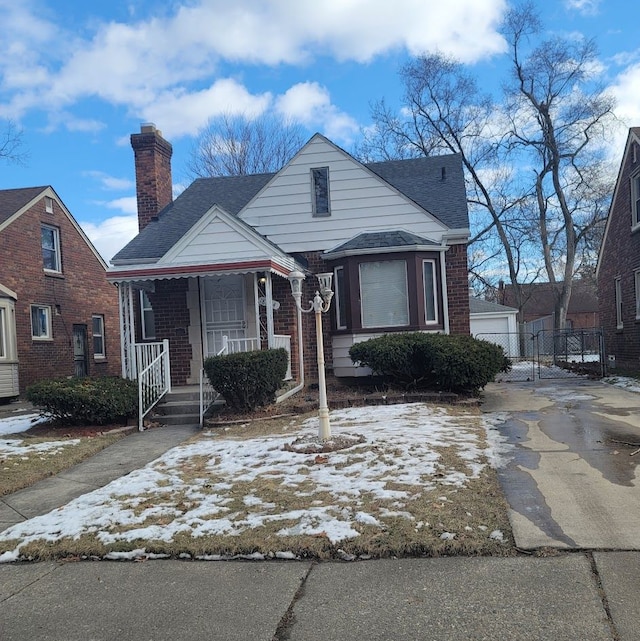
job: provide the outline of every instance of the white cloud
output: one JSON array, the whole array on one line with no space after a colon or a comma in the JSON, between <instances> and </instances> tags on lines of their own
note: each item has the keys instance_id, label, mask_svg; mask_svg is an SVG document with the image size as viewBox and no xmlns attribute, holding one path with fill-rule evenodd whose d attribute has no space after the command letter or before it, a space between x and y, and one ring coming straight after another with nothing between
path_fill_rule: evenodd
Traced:
<instances>
[{"instance_id":1,"label":"white cloud","mask_svg":"<svg viewBox=\"0 0 640 641\"><path fill-rule=\"evenodd\" d=\"M129 190L135 187L135 183L131 180L127 178L118 178L111 176L104 172L93 170L83 172L83 175L96 179L101 185L104 190ZM124 211L131 211L128 209L124 209Z\"/></svg>"},{"instance_id":2,"label":"white cloud","mask_svg":"<svg viewBox=\"0 0 640 641\"><path fill-rule=\"evenodd\" d=\"M599 7L601 3L601 0L565 0L565 4L568 9L576 11L584 15L597 15L599 12Z\"/></svg>"},{"instance_id":3,"label":"white cloud","mask_svg":"<svg viewBox=\"0 0 640 641\"><path fill-rule=\"evenodd\" d=\"M331 103L329 91L317 83L313 82L296 84L276 99L276 110L284 116L300 123L311 129L319 127L330 139L351 142L359 127L357 122L347 114L341 111Z\"/></svg>"},{"instance_id":4,"label":"white cloud","mask_svg":"<svg viewBox=\"0 0 640 641\"><path fill-rule=\"evenodd\" d=\"M80 222L81 227L99 252L107 262L132 239L138 234L138 227L137 214L126 216L115 216L104 220L98 223L90 222ZM106 205L115 208L122 208L125 212L131 203L122 202L129 199L118 199L120 200ZM133 199L135 208L135 197ZM115 203L120 203L117 207Z\"/></svg>"}]
</instances>

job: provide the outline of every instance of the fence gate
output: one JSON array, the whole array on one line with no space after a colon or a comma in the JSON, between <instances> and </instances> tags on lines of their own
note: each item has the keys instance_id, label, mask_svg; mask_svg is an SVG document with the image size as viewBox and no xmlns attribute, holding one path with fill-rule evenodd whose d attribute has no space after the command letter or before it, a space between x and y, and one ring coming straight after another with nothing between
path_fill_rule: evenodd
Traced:
<instances>
[{"instance_id":1,"label":"fence gate","mask_svg":"<svg viewBox=\"0 0 640 641\"><path fill-rule=\"evenodd\" d=\"M578 374L589 374L600 377L605 375L603 331L599 328L570 330L541 330L536 335L538 375L540 379L563 378L574 376Z\"/></svg>"},{"instance_id":2,"label":"fence gate","mask_svg":"<svg viewBox=\"0 0 640 641\"><path fill-rule=\"evenodd\" d=\"M534 333L524 331L511 333L476 333L476 338L486 340L502 347L511 364L511 371L498 373L497 382L533 381L537 379L547 379L573 377L577 374L591 374L595 376L604 376L605 372L603 332L600 328L574 330L541 330Z\"/></svg>"}]
</instances>

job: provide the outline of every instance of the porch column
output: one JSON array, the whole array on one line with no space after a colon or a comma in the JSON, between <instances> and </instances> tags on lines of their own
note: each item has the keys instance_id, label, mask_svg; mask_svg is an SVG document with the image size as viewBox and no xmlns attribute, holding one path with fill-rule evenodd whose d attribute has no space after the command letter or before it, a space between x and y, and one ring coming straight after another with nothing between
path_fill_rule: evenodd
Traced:
<instances>
[{"instance_id":1,"label":"porch column","mask_svg":"<svg viewBox=\"0 0 640 641\"><path fill-rule=\"evenodd\" d=\"M274 327L273 308L272 281L272 275L270 272L266 272L267 280L265 284L266 302L267 327L268 339L268 348L273 348Z\"/></svg>"},{"instance_id":2,"label":"porch column","mask_svg":"<svg viewBox=\"0 0 640 641\"><path fill-rule=\"evenodd\" d=\"M133 380L137 377L135 355L135 325L133 295L133 289L130 283L122 282L118 284L121 346L122 377Z\"/></svg>"}]
</instances>

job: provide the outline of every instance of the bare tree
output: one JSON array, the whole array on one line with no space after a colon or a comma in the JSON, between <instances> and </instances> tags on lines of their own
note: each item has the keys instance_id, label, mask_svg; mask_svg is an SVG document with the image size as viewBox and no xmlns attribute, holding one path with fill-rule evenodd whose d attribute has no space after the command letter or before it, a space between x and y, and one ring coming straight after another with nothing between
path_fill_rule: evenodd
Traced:
<instances>
[{"instance_id":1,"label":"bare tree","mask_svg":"<svg viewBox=\"0 0 640 641\"><path fill-rule=\"evenodd\" d=\"M356 151L365 159L398 158L449 152L460 153L464 165L471 225L471 274L475 270L484 287L491 286L491 265L507 270L519 311L525 305L523 285L545 273L550 282L556 283L555 326L564 327L574 272L584 259L589 259L606 211L613 175L605 161L601 143L611 120L613 102L591 79L596 54L593 42L556 38L541 41L539 19L530 2L508 12L503 31L510 46L510 77L505 79L503 100L499 101L481 93L473 75L460 62L438 55L424 55L413 59L400 71L404 86L403 110L394 114L383 101L372 106L374 128L364 133L364 140Z\"/></svg>"},{"instance_id":2,"label":"bare tree","mask_svg":"<svg viewBox=\"0 0 640 641\"><path fill-rule=\"evenodd\" d=\"M28 155L23 146L23 131L17 127L13 121L9 120L5 122L0 133L0 159L5 161L19 164L23 164L26 160Z\"/></svg>"},{"instance_id":3,"label":"bare tree","mask_svg":"<svg viewBox=\"0 0 640 641\"><path fill-rule=\"evenodd\" d=\"M594 41L552 37L529 49L530 42L538 37L543 29L531 2L521 7L510 11L505 22L505 34L510 46L513 77L506 87L507 113L511 115L510 145L524 151L533 166L541 248L548 281L556 284L554 317L556 328L564 328L580 246L587 245L604 220L610 185L601 176L614 176L603 153L605 139L613 124L614 99L593 82L593 69L597 67L597 51Z\"/></svg>"},{"instance_id":4,"label":"bare tree","mask_svg":"<svg viewBox=\"0 0 640 641\"><path fill-rule=\"evenodd\" d=\"M192 178L213 176L236 175L244 175L277 171L290 160L303 144L305 140L302 129L299 125L266 114L253 118L243 115L224 114L209 121L207 127L202 130L192 151L186 167Z\"/></svg>"}]
</instances>

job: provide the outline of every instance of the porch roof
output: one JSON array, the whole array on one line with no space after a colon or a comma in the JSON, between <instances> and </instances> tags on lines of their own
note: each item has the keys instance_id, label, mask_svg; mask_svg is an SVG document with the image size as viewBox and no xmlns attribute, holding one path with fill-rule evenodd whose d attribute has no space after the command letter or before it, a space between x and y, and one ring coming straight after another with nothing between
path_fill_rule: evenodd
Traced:
<instances>
[{"instance_id":1,"label":"porch roof","mask_svg":"<svg viewBox=\"0 0 640 641\"><path fill-rule=\"evenodd\" d=\"M155 264L146 267L138 265L129 267L112 268L107 275L108 280L113 283L160 280L176 279L194 277L269 272L286 278L290 272L301 268L292 257L288 262L271 259L266 259L191 265L175 265L163 266Z\"/></svg>"}]
</instances>

